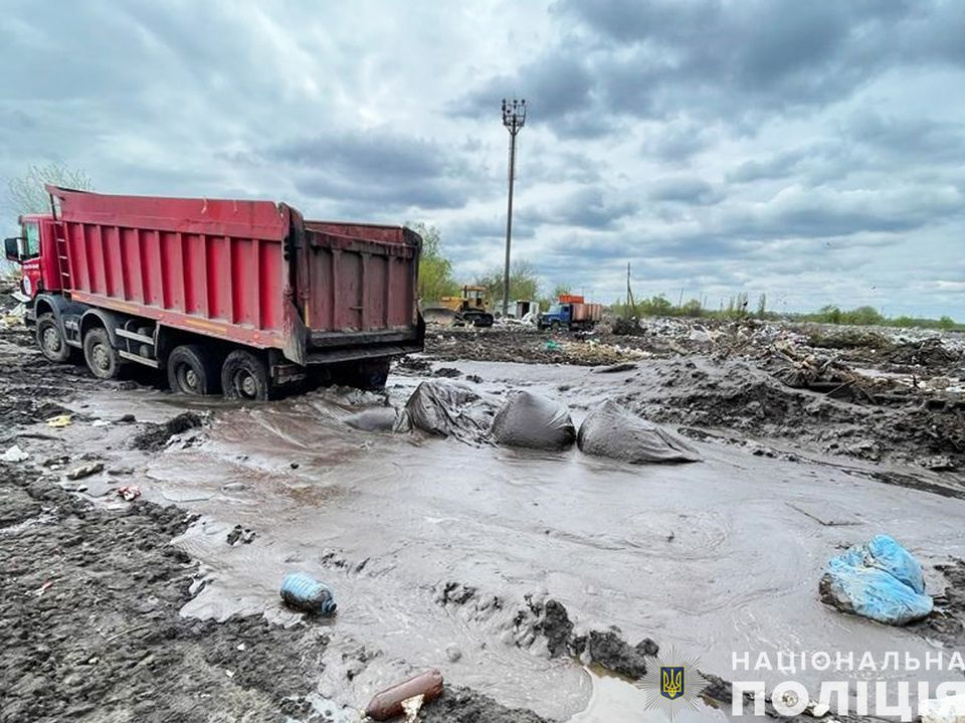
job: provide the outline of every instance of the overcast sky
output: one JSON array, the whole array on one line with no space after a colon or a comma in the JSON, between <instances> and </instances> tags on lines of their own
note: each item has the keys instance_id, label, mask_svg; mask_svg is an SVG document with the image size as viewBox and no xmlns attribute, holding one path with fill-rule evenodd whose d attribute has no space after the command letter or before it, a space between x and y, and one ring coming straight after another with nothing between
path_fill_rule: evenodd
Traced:
<instances>
[{"instance_id":1,"label":"overcast sky","mask_svg":"<svg viewBox=\"0 0 965 723\"><path fill-rule=\"evenodd\" d=\"M519 140L514 256L534 263L547 289L561 282L607 303L624 294L626 263L631 261L636 296L703 297L712 308L739 291L765 293L776 311L870 304L889 314L965 317L965 3L961 0L552 0L377 1L155 0L4 0L0 21L0 177L18 176L28 164L55 160L86 170L102 192L266 198L287 201L311 217L436 224L464 281L501 264L505 232L508 135L500 121L501 97L525 97L531 110Z\"/></svg>"}]
</instances>

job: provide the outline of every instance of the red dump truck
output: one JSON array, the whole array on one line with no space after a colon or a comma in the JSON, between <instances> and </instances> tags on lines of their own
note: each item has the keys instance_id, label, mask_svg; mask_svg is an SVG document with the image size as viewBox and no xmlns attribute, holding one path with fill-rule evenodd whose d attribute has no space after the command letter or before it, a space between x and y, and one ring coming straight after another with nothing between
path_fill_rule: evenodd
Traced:
<instances>
[{"instance_id":1,"label":"red dump truck","mask_svg":"<svg viewBox=\"0 0 965 723\"><path fill-rule=\"evenodd\" d=\"M415 232L401 227L307 221L290 206L264 201L193 199L106 195L49 186L51 214L21 216L21 236L5 239L5 257L23 265L22 291L27 300L27 324L35 327L38 346L48 359L61 363L81 354L94 375L107 379L117 377L127 365L139 364L165 371L173 391L192 395L222 393L229 398L268 400L277 389L311 375L363 387L384 386L391 357L423 349L424 327L417 305L417 277L421 240Z\"/></svg>"}]
</instances>

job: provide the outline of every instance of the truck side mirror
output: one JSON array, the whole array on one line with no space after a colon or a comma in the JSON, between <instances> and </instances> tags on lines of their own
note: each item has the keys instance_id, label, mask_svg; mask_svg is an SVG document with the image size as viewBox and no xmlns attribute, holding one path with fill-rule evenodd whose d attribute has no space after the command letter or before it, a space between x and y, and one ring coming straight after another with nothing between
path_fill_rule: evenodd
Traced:
<instances>
[{"instance_id":1,"label":"truck side mirror","mask_svg":"<svg viewBox=\"0 0 965 723\"><path fill-rule=\"evenodd\" d=\"M7 260L19 262L21 259L20 247L21 241L21 237L11 237L4 239L4 244L5 256Z\"/></svg>"}]
</instances>

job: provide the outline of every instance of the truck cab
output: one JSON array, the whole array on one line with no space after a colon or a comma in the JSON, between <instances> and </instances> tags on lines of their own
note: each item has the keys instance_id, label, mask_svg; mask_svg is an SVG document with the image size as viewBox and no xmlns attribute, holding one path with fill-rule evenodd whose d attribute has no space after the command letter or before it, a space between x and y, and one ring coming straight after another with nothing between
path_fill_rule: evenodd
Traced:
<instances>
[{"instance_id":1,"label":"truck cab","mask_svg":"<svg viewBox=\"0 0 965 723\"><path fill-rule=\"evenodd\" d=\"M553 329L564 328L569 328L572 318L572 305L556 303L550 306L547 312L539 315L538 320L538 325L540 329L553 328Z\"/></svg>"},{"instance_id":2,"label":"truck cab","mask_svg":"<svg viewBox=\"0 0 965 723\"><path fill-rule=\"evenodd\" d=\"M42 291L60 291L59 268L53 248L53 219L50 215L32 214L21 216L18 220L21 231L19 236L9 237L4 240L5 260L20 265L22 273L19 292L15 294L19 301L28 302L32 300Z\"/></svg>"}]
</instances>

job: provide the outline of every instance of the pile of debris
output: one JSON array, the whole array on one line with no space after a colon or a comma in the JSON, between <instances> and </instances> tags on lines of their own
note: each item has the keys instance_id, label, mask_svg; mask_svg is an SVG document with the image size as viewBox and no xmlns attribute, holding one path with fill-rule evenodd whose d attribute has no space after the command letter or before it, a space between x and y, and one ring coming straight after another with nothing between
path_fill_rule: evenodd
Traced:
<instances>
[{"instance_id":1,"label":"pile of debris","mask_svg":"<svg viewBox=\"0 0 965 723\"><path fill-rule=\"evenodd\" d=\"M891 380L882 378L874 379L856 372L835 357L812 352L803 352L798 347L786 342L780 342L772 346L762 366L776 378L789 387L823 393L833 397L857 401L874 402L874 392L893 387L895 383Z\"/></svg>"}]
</instances>

